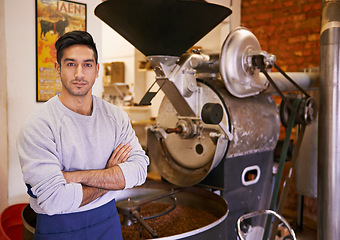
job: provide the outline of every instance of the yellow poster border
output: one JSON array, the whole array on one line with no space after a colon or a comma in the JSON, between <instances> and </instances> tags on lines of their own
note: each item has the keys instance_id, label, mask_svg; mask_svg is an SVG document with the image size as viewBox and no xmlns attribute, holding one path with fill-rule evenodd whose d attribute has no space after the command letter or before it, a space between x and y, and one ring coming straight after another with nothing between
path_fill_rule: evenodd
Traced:
<instances>
[{"instance_id":1,"label":"yellow poster border","mask_svg":"<svg viewBox=\"0 0 340 240\"><path fill-rule=\"evenodd\" d=\"M44 102L48 100L52 97L59 94L61 90L61 81L56 76L54 68L54 63L56 60L56 51L54 45L56 40L62 35L67 32L75 30L87 30L87 4L78 2L66 0L35 0L36 12L36 16L35 20L36 30L36 102Z\"/></svg>"}]
</instances>

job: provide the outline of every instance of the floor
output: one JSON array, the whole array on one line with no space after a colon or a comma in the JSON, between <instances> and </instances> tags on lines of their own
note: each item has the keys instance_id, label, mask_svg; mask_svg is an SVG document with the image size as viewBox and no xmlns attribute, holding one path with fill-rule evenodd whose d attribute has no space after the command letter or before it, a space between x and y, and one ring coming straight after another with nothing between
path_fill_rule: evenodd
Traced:
<instances>
[{"instance_id":1,"label":"floor","mask_svg":"<svg viewBox=\"0 0 340 240\"><path fill-rule=\"evenodd\" d=\"M301 230L294 230L294 231L296 235L297 240L317 240L317 235L316 230L312 229L308 227L305 227ZM282 237L277 236L275 239L276 240L283 240L285 235L286 236L289 235L288 232L288 230L284 229L286 230Z\"/></svg>"},{"instance_id":2,"label":"floor","mask_svg":"<svg viewBox=\"0 0 340 240\"><path fill-rule=\"evenodd\" d=\"M317 225L315 220L312 220L306 217L304 217L303 222L301 229L300 230L297 226L297 222L295 217L291 218L288 217L286 218L294 230L295 234L296 234L297 240L317 240Z\"/></svg>"},{"instance_id":3,"label":"floor","mask_svg":"<svg viewBox=\"0 0 340 240\"><path fill-rule=\"evenodd\" d=\"M302 231L296 231L296 234L297 240L317 240L317 234L316 230L310 229L305 227Z\"/></svg>"}]
</instances>

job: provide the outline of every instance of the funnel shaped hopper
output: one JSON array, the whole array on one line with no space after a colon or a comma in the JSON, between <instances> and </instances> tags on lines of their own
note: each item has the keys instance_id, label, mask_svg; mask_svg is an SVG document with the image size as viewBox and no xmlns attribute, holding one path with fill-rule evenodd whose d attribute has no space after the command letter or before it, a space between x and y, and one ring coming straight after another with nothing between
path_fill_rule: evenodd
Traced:
<instances>
[{"instance_id":1,"label":"funnel shaped hopper","mask_svg":"<svg viewBox=\"0 0 340 240\"><path fill-rule=\"evenodd\" d=\"M171 56L180 56L208 33L228 16L231 14L231 10L222 6L208 3L203 1L177 0L108 0L98 5L95 10L95 15L107 24L133 45L146 56L158 55Z\"/></svg>"}]
</instances>

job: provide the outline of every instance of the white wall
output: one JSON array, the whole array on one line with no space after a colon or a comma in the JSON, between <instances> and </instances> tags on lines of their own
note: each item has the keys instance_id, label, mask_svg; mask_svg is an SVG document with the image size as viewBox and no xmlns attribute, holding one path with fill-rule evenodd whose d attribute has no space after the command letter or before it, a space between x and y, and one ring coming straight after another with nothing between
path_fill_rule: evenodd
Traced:
<instances>
[{"instance_id":1,"label":"white wall","mask_svg":"<svg viewBox=\"0 0 340 240\"><path fill-rule=\"evenodd\" d=\"M41 104L36 102L36 84L35 59L36 55L35 44L35 0L5 0L5 20L7 64L7 83L8 105L8 124L9 146L9 205L21 202L28 202L25 186L23 182L16 146L16 141L21 125L30 114L38 108ZM101 62L102 37L101 30L102 22L93 13L95 8L102 0L81 0L80 2L87 4L87 29L93 36L98 48L99 54L99 61ZM93 89L95 95L101 96L102 92L102 71Z\"/></svg>"},{"instance_id":2,"label":"white wall","mask_svg":"<svg viewBox=\"0 0 340 240\"><path fill-rule=\"evenodd\" d=\"M114 62L124 62L124 82L129 84L130 90L133 94L135 104L138 103L143 96L146 90L145 81L145 73L138 72L138 61L145 61L145 56L141 53L131 44L105 23L103 22L102 30L103 48L103 62L107 63Z\"/></svg>"},{"instance_id":3,"label":"white wall","mask_svg":"<svg viewBox=\"0 0 340 240\"><path fill-rule=\"evenodd\" d=\"M7 90L6 67L6 54L5 37L4 4L4 0L0 0L0 193L0 213L7 207L8 197L8 133L7 103Z\"/></svg>"},{"instance_id":4,"label":"white wall","mask_svg":"<svg viewBox=\"0 0 340 240\"><path fill-rule=\"evenodd\" d=\"M105 23L103 21L102 26L102 43L103 51L102 58L103 62L107 63L117 61L125 63L125 73L124 77L125 83L132 84L134 83L134 69L135 53L135 49L133 45L132 45L122 37L115 31Z\"/></svg>"}]
</instances>

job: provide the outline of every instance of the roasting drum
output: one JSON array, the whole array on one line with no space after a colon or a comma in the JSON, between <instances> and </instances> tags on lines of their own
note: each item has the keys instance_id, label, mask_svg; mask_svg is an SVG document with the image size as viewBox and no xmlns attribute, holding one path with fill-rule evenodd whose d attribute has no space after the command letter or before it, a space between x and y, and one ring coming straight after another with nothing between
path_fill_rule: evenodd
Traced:
<instances>
[{"instance_id":1,"label":"roasting drum","mask_svg":"<svg viewBox=\"0 0 340 240\"><path fill-rule=\"evenodd\" d=\"M188 137L178 133L160 134L156 131L148 131L148 151L151 162L155 164L161 176L171 183L181 186L189 186L199 183L212 169L216 167L223 158L230 158L255 153L274 150L279 136L280 123L277 106L271 95L263 94L242 99L238 99L232 96L226 89L222 81L209 79L201 80L197 79L198 82L200 103L201 110L206 103L211 103L220 104L223 109L223 117L222 122L226 129L229 131L231 138L218 138L223 132L222 128L217 124L207 124L202 121L193 125L197 132L195 136ZM157 128L165 130L169 128L176 128L183 119L179 116L167 97L164 97L159 109Z\"/></svg>"}]
</instances>

